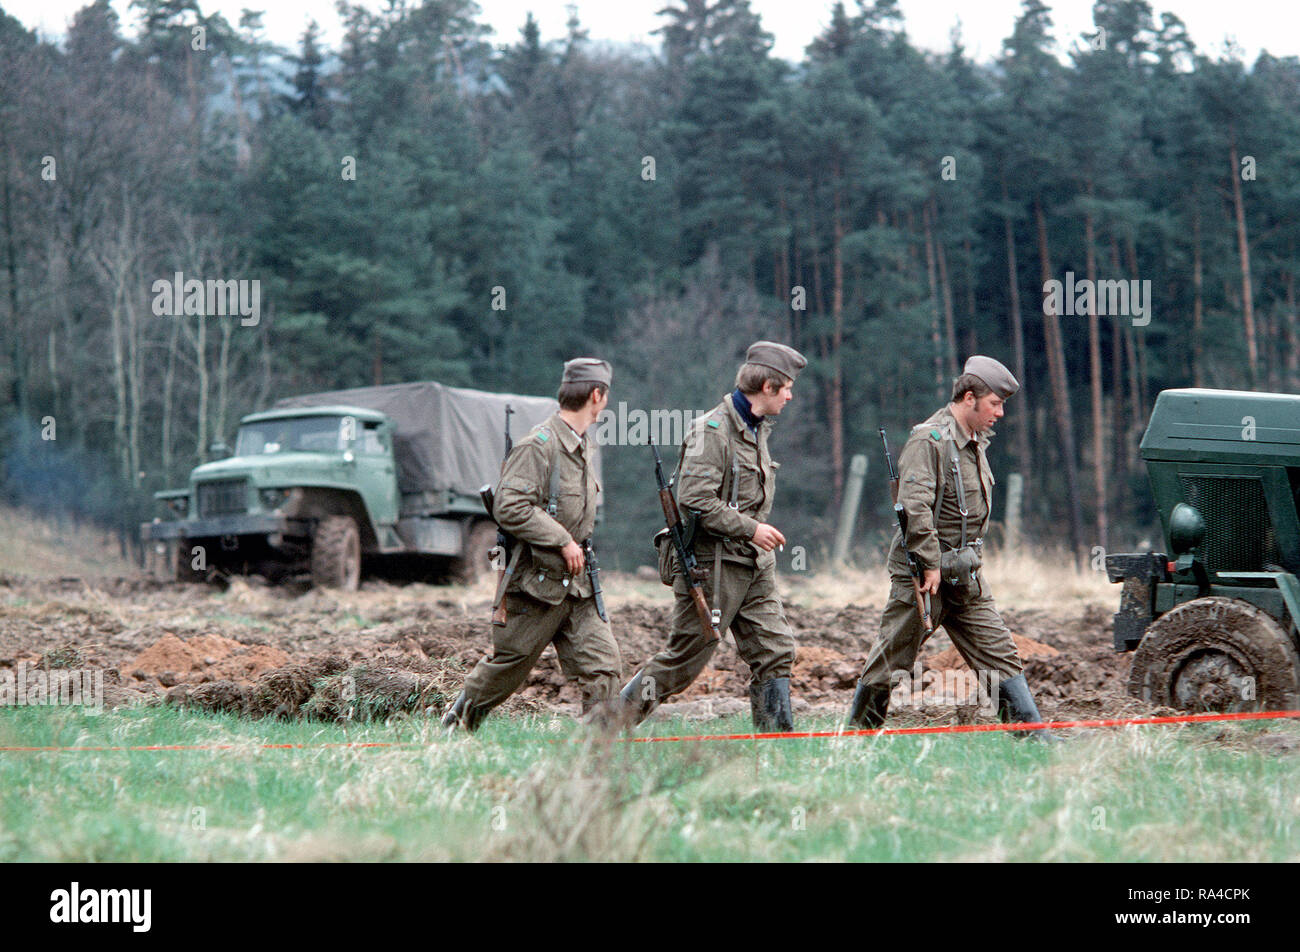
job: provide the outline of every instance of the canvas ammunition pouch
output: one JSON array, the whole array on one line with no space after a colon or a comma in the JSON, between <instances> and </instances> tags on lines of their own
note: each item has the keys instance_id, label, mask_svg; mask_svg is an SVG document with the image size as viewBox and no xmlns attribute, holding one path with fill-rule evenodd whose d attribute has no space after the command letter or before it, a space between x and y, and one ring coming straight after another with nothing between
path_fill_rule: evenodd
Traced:
<instances>
[{"instance_id":1,"label":"canvas ammunition pouch","mask_svg":"<svg viewBox=\"0 0 1300 952\"><path fill-rule=\"evenodd\" d=\"M672 587L677 560L675 547L672 542L670 530L666 527L655 533L652 542L657 551L657 560L660 577L663 584ZM693 547L699 522L698 513L693 510L678 507L682 520L685 545L689 551Z\"/></svg>"},{"instance_id":2,"label":"canvas ammunition pouch","mask_svg":"<svg viewBox=\"0 0 1300 952\"><path fill-rule=\"evenodd\" d=\"M673 574L676 561L670 530L665 527L657 532L653 538L653 543L657 550L657 562L660 579L663 584L671 587L673 583Z\"/></svg>"},{"instance_id":3,"label":"canvas ammunition pouch","mask_svg":"<svg viewBox=\"0 0 1300 952\"><path fill-rule=\"evenodd\" d=\"M982 567L982 540L977 539L973 543L941 552L940 557L940 572L942 581L963 591L978 590L979 586L978 570Z\"/></svg>"}]
</instances>

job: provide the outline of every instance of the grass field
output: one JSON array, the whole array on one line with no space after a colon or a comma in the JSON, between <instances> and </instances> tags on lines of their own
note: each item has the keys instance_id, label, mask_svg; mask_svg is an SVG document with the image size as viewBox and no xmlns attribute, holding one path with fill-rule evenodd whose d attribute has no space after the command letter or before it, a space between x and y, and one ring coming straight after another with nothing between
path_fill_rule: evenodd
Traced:
<instances>
[{"instance_id":1,"label":"grass field","mask_svg":"<svg viewBox=\"0 0 1300 952\"><path fill-rule=\"evenodd\" d=\"M1262 726L1189 725L1089 731L1054 749L999 734L653 744L597 743L568 719L492 717L474 738L444 739L433 721L419 718L369 726L251 721L137 709L92 716L75 709L15 708L0 713L0 746L230 744L234 749L189 751L0 752L0 861L347 860L729 860L1294 861L1300 858L1300 724L1284 721ZM259 745L345 743L402 743L392 748L261 749ZM699 728L667 721L641 733L697 733ZM746 719L710 723L709 730L748 730ZM829 720L803 723L800 728L834 728Z\"/></svg>"}]
</instances>

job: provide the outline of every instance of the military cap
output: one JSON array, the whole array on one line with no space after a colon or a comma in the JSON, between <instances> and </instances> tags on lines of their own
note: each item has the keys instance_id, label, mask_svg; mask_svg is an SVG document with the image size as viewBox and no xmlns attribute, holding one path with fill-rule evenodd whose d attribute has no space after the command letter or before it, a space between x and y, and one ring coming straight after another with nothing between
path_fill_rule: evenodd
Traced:
<instances>
[{"instance_id":1,"label":"military cap","mask_svg":"<svg viewBox=\"0 0 1300 952\"><path fill-rule=\"evenodd\" d=\"M975 376L989 386L991 390L1002 398L1007 399L1018 391L1019 383L1006 366L992 358L980 355L970 356L964 365L963 373Z\"/></svg>"},{"instance_id":2,"label":"military cap","mask_svg":"<svg viewBox=\"0 0 1300 952\"><path fill-rule=\"evenodd\" d=\"M786 345L769 341L758 341L750 345L746 353L745 362L770 368L794 380L798 374L807 364L806 358L796 350Z\"/></svg>"},{"instance_id":3,"label":"military cap","mask_svg":"<svg viewBox=\"0 0 1300 952\"><path fill-rule=\"evenodd\" d=\"M598 384L608 389L612 382L612 367L608 362L595 358L581 357L569 360L564 365L562 384L573 383L591 383Z\"/></svg>"}]
</instances>

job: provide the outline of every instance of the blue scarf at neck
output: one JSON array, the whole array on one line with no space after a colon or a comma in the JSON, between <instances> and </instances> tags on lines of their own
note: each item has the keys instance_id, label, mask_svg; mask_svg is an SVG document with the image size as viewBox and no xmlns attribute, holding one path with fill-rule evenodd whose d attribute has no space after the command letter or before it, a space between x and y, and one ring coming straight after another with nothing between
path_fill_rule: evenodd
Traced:
<instances>
[{"instance_id":1,"label":"blue scarf at neck","mask_svg":"<svg viewBox=\"0 0 1300 952\"><path fill-rule=\"evenodd\" d=\"M731 397L734 406L750 430L757 435L758 428L762 421L762 417L756 416L752 411L752 406L748 398L737 388L732 392Z\"/></svg>"}]
</instances>

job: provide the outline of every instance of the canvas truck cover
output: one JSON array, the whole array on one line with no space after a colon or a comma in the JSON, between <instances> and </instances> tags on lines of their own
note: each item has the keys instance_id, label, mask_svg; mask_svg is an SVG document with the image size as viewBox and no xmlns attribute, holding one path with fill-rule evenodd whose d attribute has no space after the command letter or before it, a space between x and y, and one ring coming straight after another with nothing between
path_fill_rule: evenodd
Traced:
<instances>
[{"instance_id":1,"label":"canvas truck cover","mask_svg":"<svg viewBox=\"0 0 1300 952\"><path fill-rule=\"evenodd\" d=\"M398 488L401 493L441 492L446 490L475 496L482 485L497 483L504 449L505 408L508 403L515 411L511 417L511 436L517 441L559 408L554 398L495 393L442 385L435 382L410 383L347 389L285 398L275 403L275 410L330 405L347 405L379 411L389 416L395 427L394 451L398 470ZM601 471L598 447L592 458L599 479Z\"/></svg>"}]
</instances>

